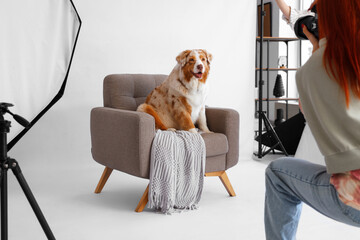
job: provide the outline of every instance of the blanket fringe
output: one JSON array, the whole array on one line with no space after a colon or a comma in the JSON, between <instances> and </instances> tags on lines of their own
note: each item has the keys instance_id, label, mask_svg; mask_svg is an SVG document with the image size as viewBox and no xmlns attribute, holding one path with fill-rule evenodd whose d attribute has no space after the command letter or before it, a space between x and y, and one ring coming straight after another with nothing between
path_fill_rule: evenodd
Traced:
<instances>
[{"instance_id":1,"label":"blanket fringe","mask_svg":"<svg viewBox=\"0 0 360 240\"><path fill-rule=\"evenodd\" d=\"M205 168L205 160L206 156L205 147L205 143L200 135L184 131L171 132L158 130L152 145L150 172L149 201L149 207L154 208L166 214L188 210L198 209L198 203L201 197L203 185L203 180Z\"/></svg>"}]
</instances>

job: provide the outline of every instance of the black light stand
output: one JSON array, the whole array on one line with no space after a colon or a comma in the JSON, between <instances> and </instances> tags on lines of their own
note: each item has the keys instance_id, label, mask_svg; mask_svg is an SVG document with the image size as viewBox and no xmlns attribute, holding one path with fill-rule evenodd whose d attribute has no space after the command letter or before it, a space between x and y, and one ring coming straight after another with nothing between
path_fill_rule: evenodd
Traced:
<instances>
[{"instance_id":1,"label":"black light stand","mask_svg":"<svg viewBox=\"0 0 360 240\"><path fill-rule=\"evenodd\" d=\"M263 88L264 82L262 78L263 78L263 40L264 34L263 29L265 12L264 9L264 4L263 0L261 0L260 23L260 57L259 82L258 86L259 90L259 102L258 100L259 106L258 114L259 120L258 135L256 139L258 140L258 154L254 154L260 159L272 150L274 150L279 144L281 149L283 151L286 156L288 156L288 154L285 149L278 136L274 130L272 126L263 109L262 103L263 99ZM263 120L266 130L271 132L274 138L276 139L277 143L273 146L267 151L263 152L262 147L262 136Z\"/></svg>"},{"instance_id":2,"label":"black light stand","mask_svg":"<svg viewBox=\"0 0 360 240\"><path fill-rule=\"evenodd\" d=\"M25 127L28 127L29 123L27 120L18 115L12 113L7 109L14 105L7 103L0 103L0 162L1 174L0 178L1 198L1 240L8 240L8 195L7 176L7 172L10 168L18 181L32 208L42 228L46 235L49 240L56 240L41 210L24 177L17 161L7 156L7 135L10 131L11 123L10 121L6 121L3 116L8 113L20 124Z\"/></svg>"}]
</instances>

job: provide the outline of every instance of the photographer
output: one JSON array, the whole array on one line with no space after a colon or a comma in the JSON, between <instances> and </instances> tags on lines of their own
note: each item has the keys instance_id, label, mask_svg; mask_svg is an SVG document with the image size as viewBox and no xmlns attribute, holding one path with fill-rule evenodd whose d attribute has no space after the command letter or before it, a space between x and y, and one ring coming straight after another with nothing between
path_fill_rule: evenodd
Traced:
<instances>
[{"instance_id":1,"label":"photographer","mask_svg":"<svg viewBox=\"0 0 360 240\"><path fill-rule=\"evenodd\" d=\"M303 67L299 69L296 75L296 81L303 112L320 150L325 157L326 167L295 158L285 157L272 162L266 170L265 224L266 238L271 240L284 239L295 239L303 202L326 216L343 223L360 227L360 49L357 45L360 41L360 1L356 0L316 0L318 17L320 41L303 26L303 32L314 45L313 54Z\"/></svg>"}]
</instances>

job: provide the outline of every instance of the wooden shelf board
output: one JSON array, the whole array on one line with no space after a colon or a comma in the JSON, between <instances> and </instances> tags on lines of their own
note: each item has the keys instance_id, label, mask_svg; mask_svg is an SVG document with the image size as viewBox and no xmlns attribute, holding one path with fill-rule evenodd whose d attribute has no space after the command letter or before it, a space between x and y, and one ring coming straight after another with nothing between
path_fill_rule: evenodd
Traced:
<instances>
[{"instance_id":1,"label":"wooden shelf board","mask_svg":"<svg viewBox=\"0 0 360 240\"><path fill-rule=\"evenodd\" d=\"M263 40L266 41L276 42L281 41L287 42L290 41L296 41L301 40L297 38L283 37L263 37ZM257 39L255 40L260 41L260 37L259 36L255 38Z\"/></svg>"},{"instance_id":2,"label":"wooden shelf board","mask_svg":"<svg viewBox=\"0 0 360 240\"><path fill-rule=\"evenodd\" d=\"M298 98L263 98L263 101L297 101L300 99ZM259 101L259 99L257 98L254 100Z\"/></svg>"},{"instance_id":3,"label":"wooden shelf board","mask_svg":"<svg viewBox=\"0 0 360 240\"><path fill-rule=\"evenodd\" d=\"M294 71L298 70L298 68L263 68L263 71ZM260 71L260 68L256 68L256 71Z\"/></svg>"}]
</instances>

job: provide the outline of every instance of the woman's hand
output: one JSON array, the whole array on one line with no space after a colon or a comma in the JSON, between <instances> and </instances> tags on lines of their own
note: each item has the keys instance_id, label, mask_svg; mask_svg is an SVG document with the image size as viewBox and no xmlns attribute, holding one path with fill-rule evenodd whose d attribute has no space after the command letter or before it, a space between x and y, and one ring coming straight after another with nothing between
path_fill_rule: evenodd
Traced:
<instances>
[{"instance_id":1,"label":"woman's hand","mask_svg":"<svg viewBox=\"0 0 360 240\"><path fill-rule=\"evenodd\" d=\"M313 52L312 50L313 54L319 47L319 41L313 34L308 31L307 27L303 24L302 27L304 33L308 39L309 39L313 46Z\"/></svg>"}]
</instances>

